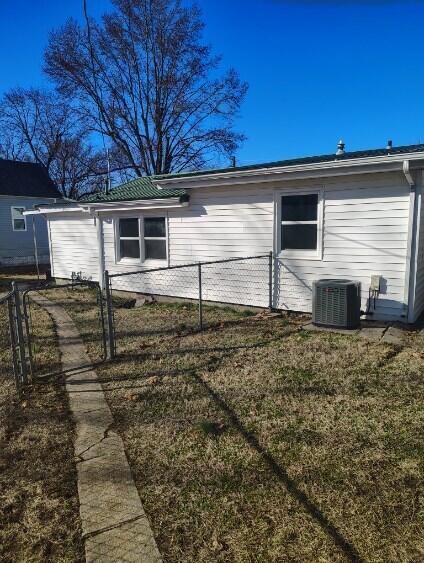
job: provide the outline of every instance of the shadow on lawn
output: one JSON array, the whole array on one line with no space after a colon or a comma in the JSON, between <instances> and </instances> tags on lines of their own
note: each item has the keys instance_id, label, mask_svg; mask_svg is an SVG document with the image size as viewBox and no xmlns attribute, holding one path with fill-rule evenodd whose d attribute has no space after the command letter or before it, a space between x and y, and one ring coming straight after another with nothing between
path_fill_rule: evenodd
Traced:
<instances>
[{"instance_id":1,"label":"shadow on lawn","mask_svg":"<svg viewBox=\"0 0 424 563\"><path fill-rule=\"evenodd\" d=\"M196 367L191 369L191 375L198 385L203 388L209 396L215 403L227 416L231 424L243 438L251 448L259 454L270 470L275 476L297 500L311 516L333 540L350 562L360 563L363 561L355 546L348 541L331 521L327 517L309 498L296 484L294 480L290 478L286 470L260 442L254 434L246 429L234 410L226 402L203 378L198 372L200 367ZM297 327L292 330L287 331L284 335L281 334L276 338L246 346L252 348L261 347L281 338L282 336L286 337L299 329ZM221 359L213 358L208 363L207 369L210 371L215 371L225 355ZM221 349L226 352L232 352L239 347L233 347L233 349L229 348Z\"/></svg>"},{"instance_id":2,"label":"shadow on lawn","mask_svg":"<svg viewBox=\"0 0 424 563\"><path fill-rule=\"evenodd\" d=\"M189 375L206 391L208 395L227 416L231 424L243 438L249 446L257 452L277 479L284 485L288 492L296 498L299 503L333 540L349 561L358 563L362 560L357 550L342 534L338 529L328 518L309 498L296 484L294 480L290 478L286 470L259 441L253 433L247 430L233 409L225 401L202 377L198 372L202 370L214 371L221 360L217 357L194 367L164 371L150 371L145 374L138 374L132 377L127 374L119 376L105 377L99 377L102 383L133 381L140 379L145 379L155 376L159 377ZM228 353L239 349L263 347L276 339L272 339L245 346L237 346L230 348L215 347L213 348L176 350L159 354L141 354L134 357L141 360L147 357L158 357L177 353L222 351ZM129 359L128 356L117 359L119 363ZM73 380L72 385L78 386L79 380ZM132 354L130 359L135 359Z\"/></svg>"},{"instance_id":3,"label":"shadow on lawn","mask_svg":"<svg viewBox=\"0 0 424 563\"><path fill-rule=\"evenodd\" d=\"M246 327L246 321L249 317L243 317L235 319L229 319L209 321L204 321L202 330L199 326L197 318L193 319L189 318L169 328L169 320L165 319L163 327L159 326L153 329L145 329L141 331L130 330L126 327L115 329L115 337L119 345L119 338L125 338L173 335L177 337L192 336L198 334L206 334L211 331L223 330L234 327Z\"/></svg>"},{"instance_id":4,"label":"shadow on lawn","mask_svg":"<svg viewBox=\"0 0 424 563\"><path fill-rule=\"evenodd\" d=\"M355 547L348 541L331 521L327 517L308 497L296 484L294 480L290 478L286 470L276 460L259 441L257 437L245 428L235 412L225 401L197 372L193 370L192 375L196 382L200 385L227 416L233 426L245 440L249 446L255 450L261 457L271 471L277 478L315 520L334 541L337 546L341 549L348 560L352 562L359 563L363 561Z\"/></svg>"},{"instance_id":5,"label":"shadow on lawn","mask_svg":"<svg viewBox=\"0 0 424 563\"><path fill-rule=\"evenodd\" d=\"M298 331L298 327L280 334L276 337L251 343L242 344L230 346L224 346L200 347L202 346L180 348L164 351L166 352L154 352L146 351L138 353L131 353L118 355L115 359L113 363L124 363L129 360L135 360L158 359L174 355L179 356L187 354L203 354L221 352L225 353L264 347L275 342L279 341L282 337L286 337Z\"/></svg>"},{"instance_id":6,"label":"shadow on lawn","mask_svg":"<svg viewBox=\"0 0 424 563\"><path fill-rule=\"evenodd\" d=\"M236 328L240 326L244 328L246 320L244 317L239 319L234 319L205 323L203 329L199 329L198 321L189 319L185 322L182 322L169 328L169 321L167 321L165 326L152 329L134 330L127 327L120 328L116 328L114 334L117 346L119 346L121 339L128 338L136 338L160 336L173 336L177 338L193 336L200 334L206 334L210 331L224 330L230 328ZM99 334L102 330L102 326L97 319L87 320L85 318L83 326L78 328L85 343L99 343ZM67 342L71 343L76 341L80 342L80 336L76 337L68 337ZM49 337L39 337L39 342L49 341ZM258 328L254 325L251 325L252 333Z\"/></svg>"},{"instance_id":7,"label":"shadow on lawn","mask_svg":"<svg viewBox=\"0 0 424 563\"><path fill-rule=\"evenodd\" d=\"M232 425L243 438L249 446L257 452L273 474L287 490L332 539L348 560L352 562L363 562L355 547L344 537L340 531L297 485L290 477L285 469L260 442L254 434L245 428L237 414L213 388L204 380L199 371L215 371L222 360L231 353L238 350L257 348L266 346L297 331L298 327L292 329L274 338L263 340L248 344L232 346L196 347L169 350L162 352L129 353L119 356L114 360L112 364L122 364L129 361L142 361L149 358L153 359L167 356L187 354L206 354L212 352L223 352L222 358L210 358L205 362L198 365L180 369L163 370L134 375L126 374L106 377L99 373L99 379L101 383L107 383L142 380L155 376L160 377L190 375L194 380L226 415ZM50 374L50 378L54 376L76 376L79 370L75 369L67 373L63 372ZM73 379L67 384L75 387L75 392L79 384L86 384L90 381ZM91 366L85 366L85 369L91 369ZM127 332L126 336L133 336ZM81 373L85 370L80 368Z\"/></svg>"}]
</instances>

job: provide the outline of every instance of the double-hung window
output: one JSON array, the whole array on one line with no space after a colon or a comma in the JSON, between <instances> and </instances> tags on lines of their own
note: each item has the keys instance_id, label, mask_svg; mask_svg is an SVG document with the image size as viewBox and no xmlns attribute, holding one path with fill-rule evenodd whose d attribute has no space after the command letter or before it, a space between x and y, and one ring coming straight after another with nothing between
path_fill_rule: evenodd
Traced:
<instances>
[{"instance_id":1,"label":"double-hung window","mask_svg":"<svg viewBox=\"0 0 424 563\"><path fill-rule=\"evenodd\" d=\"M146 260L166 260L167 256L167 248L166 221L164 217L145 217L141 218L121 218L118 220L117 237L117 246L118 250L117 257L118 260L129 260L142 262Z\"/></svg>"},{"instance_id":2,"label":"double-hung window","mask_svg":"<svg viewBox=\"0 0 424 563\"><path fill-rule=\"evenodd\" d=\"M144 259L152 259L165 260L167 257L167 252L166 229L165 218L161 217L145 217L143 221L144 227Z\"/></svg>"},{"instance_id":3,"label":"double-hung window","mask_svg":"<svg viewBox=\"0 0 424 563\"><path fill-rule=\"evenodd\" d=\"M294 195L280 195L280 220L280 239L279 241L280 251L287 256L293 256L297 255L307 257L318 257L321 246L321 211L320 194L317 192L313 193L302 193Z\"/></svg>"},{"instance_id":4,"label":"double-hung window","mask_svg":"<svg viewBox=\"0 0 424 563\"><path fill-rule=\"evenodd\" d=\"M140 237L139 218L123 218L119 220L119 259L140 259L141 255L140 250Z\"/></svg>"},{"instance_id":5,"label":"double-hung window","mask_svg":"<svg viewBox=\"0 0 424 563\"><path fill-rule=\"evenodd\" d=\"M11 207L12 224L13 230L14 231L26 231L27 229L26 222L26 218L23 214L26 208L24 207Z\"/></svg>"}]
</instances>

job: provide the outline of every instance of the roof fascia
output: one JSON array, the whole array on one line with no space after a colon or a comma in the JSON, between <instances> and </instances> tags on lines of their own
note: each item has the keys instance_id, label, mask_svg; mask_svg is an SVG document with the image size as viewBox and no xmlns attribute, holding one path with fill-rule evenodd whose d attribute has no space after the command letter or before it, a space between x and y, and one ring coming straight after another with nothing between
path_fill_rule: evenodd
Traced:
<instances>
[{"instance_id":1,"label":"roof fascia","mask_svg":"<svg viewBox=\"0 0 424 563\"><path fill-rule=\"evenodd\" d=\"M403 162L408 159L411 163L411 168L419 168L413 164L424 160L424 152L419 153L410 153L344 160L337 160L328 162L270 168L263 168L254 170L228 171L224 173L215 173L198 176L193 176L153 180L156 186L163 189L171 189L177 186L186 189L214 186L220 186L251 183L260 183L274 181L297 180L326 177L385 172L402 171Z\"/></svg>"},{"instance_id":2,"label":"roof fascia","mask_svg":"<svg viewBox=\"0 0 424 563\"><path fill-rule=\"evenodd\" d=\"M84 204L80 203L74 205L62 206L58 204L35 206L34 210L29 210L24 212L25 215L31 215L40 214L44 215L57 214L80 213L87 213L92 214L96 212L121 211L136 210L163 209L188 207L190 202L180 202L179 198L170 198L166 199L158 199L130 201L110 202L88 203Z\"/></svg>"},{"instance_id":3,"label":"roof fascia","mask_svg":"<svg viewBox=\"0 0 424 563\"><path fill-rule=\"evenodd\" d=\"M35 206L33 210L24 211L23 215L38 215L36 214L47 215L61 213L67 213L84 212L85 210L78 206L61 206L57 204L52 204L51 206L47 205L43 205Z\"/></svg>"},{"instance_id":4,"label":"roof fascia","mask_svg":"<svg viewBox=\"0 0 424 563\"><path fill-rule=\"evenodd\" d=\"M179 198L168 198L164 200L162 199L141 200L133 201L107 202L80 204L83 209L91 213L94 212L121 211L136 210L164 209L188 207L190 202L180 202Z\"/></svg>"}]
</instances>

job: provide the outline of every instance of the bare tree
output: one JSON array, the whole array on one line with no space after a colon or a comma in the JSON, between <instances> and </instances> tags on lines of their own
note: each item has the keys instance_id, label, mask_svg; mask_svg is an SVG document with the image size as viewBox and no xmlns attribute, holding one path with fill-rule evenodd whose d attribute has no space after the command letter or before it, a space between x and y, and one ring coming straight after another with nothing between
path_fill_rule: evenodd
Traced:
<instances>
[{"instance_id":1,"label":"bare tree","mask_svg":"<svg viewBox=\"0 0 424 563\"><path fill-rule=\"evenodd\" d=\"M166 173L203 167L219 155L230 156L245 137L234 131L234 120L248 87L232 69L222 76L218 75L220 58L212 55L210 47L202 44L201 37L203 26L199 9L195 6L184 7L179 0L113 0L114 11L104 15L101 21L97 22L87 17L85 27L70 19L61 29L51 34L45 56L45 71L53 80L61 93L75 101L85 122L95 131L107 136L120 152L122 157L137 175Z\"/></svg>"},{"instance_id":2,"label":"bare tree","mask_svg":"<svg viewBox=\"0 0 424 563\"><path fill-rule=\"evenodd\" d=\"M45 167L50 176L57 185L64 197L76 199L84 193L98 189L100 170L105 168L104 157L92 147L88 140L88 130L82 126L77 114L67 101L59 99L56 93L34 89L17 88L6 93L0 104L0 154L7 158L35 161Z\"/></svg>"},{"instance_id":3,"label":"bare tree","mask_svg":"<svg viewBox=\"0 0 424 563\"><path fill-rule=\"evenodd\" d=\"M72 136L63 139L60 145L50 168L50 174L63 194L70 199L79 199L83 196L92 193L98 192L104 189L107 175L106 166L106 161L104 153L94 150L91 145L85 144L79 136Z\"/></svg>"}]
</instances>

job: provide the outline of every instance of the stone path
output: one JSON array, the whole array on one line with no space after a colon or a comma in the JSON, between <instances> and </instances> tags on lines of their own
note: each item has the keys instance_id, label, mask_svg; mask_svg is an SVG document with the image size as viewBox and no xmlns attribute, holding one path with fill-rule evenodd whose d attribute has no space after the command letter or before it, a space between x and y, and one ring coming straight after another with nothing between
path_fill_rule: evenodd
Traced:
<instances>
[{"instance_id":1,"label":"stone path","mask_svg":"<svg viewBox=\"0 0 424 563\"><path fill-rule=\"evenodd\" d=\"M34 301L45 308L51 315L57 328L63 371L69 373L66 380L66 387L76 427L75 451L78 475L78 488L83 534L87 562L112 563L121 562L158 563L162 561L151 529L131 474L121 438L112 430L113 418L101 387L74 322L64 309L39 294L32 294Z\"/></svg>"}]
</instances>

